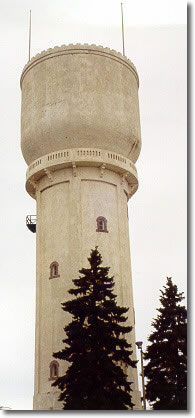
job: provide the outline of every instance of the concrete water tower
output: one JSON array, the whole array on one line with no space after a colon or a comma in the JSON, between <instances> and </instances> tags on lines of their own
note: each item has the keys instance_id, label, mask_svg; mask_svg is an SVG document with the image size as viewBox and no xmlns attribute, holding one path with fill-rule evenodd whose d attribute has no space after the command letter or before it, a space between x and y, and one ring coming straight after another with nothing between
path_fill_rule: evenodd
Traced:
<instances>
[{"instance_id":1,"label":"concrete water tower","mask_svg":"<svg viewBox=\"0 0 195 418\"><path fill-rule=\"evenodd\" d=\"M139 81L136 69L130 60L113 50L99 46L84 44L77 44L52 48L39 54L28 62L22 73L21 80L22 97L21 142L23 156L28 165L26 183L27 192L36 200L36 325L34 409L61 409L62 405L57 401L58 393L51 385L53 379L65 372L64 362L53 361L52 354L63 347L65 315L61 308L61 303L70 297L67 292L72 286L72 279L78 276L79 268L88 267L87 259L91 249L97 245L103 258L103 264L111 267L111 273L115 278L118 303L129 308L128 324L135 327L129 240L127 203L138 187L137 173L135 163L139 155L141 146L138 94ZM133 384L133 400L136 409L141 409L141 397L138 388L137 369L129 369L129 377ZM132 359L136 359L135 335L134 330L128 335L133 349ZM35 230L35 225L30 230Z\"/></svg>"}]
</instances>

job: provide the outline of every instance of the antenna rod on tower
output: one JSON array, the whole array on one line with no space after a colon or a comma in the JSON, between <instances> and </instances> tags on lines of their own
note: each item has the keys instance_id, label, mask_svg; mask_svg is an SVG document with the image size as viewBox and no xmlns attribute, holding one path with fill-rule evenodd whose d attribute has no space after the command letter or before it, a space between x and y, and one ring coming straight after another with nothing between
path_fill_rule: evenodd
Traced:
<instances>
[{"instance_id":1,"label":"antenna rod on tower","mask_svg":"<svg viewBox=\"0 0 195 418\"><path fill-rule=\"evenodd\" d=\"M30 9L30 13L29 28L29 60L30 62L30 57L31 43L31 11Z\"/></svg>"},{"instance_id":2,"label":"antenna rod on tower","mask_svg":"<svg viewBox=\"0 0 195 418\"><path fill-rule=\"evenodd\" d=\"M123 15L123 3L121 3L121 10L122 24L122 35L123 49L123 57L125 54L124 39L124 30Z\"/></svg>"}]
</instances>

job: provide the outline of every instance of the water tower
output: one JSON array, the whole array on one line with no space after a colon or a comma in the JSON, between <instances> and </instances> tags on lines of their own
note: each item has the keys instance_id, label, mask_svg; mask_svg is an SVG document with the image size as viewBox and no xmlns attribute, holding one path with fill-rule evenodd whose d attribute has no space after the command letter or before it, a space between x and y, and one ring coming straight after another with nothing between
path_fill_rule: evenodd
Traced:
<instances>
[{"instance_id":1,"label":"water tower","mask_svg":"<svg viewBox=\"0 0 195 418\"><path fill-rule=\"evenodd\" d=\"M110 266L115 279L118 302L121 306L129 307L128 325L135 326L134 314L128 224L128 201L137 189L138 183L135 163L139 155L141 146L138 95L139 82L137 72L131 61L116 51L99 46L84 44L57 47L41 52L29 61L22 72L21 81L22 97L21 142L22 152L27 165L26 190L36 201L36 222L28 217L28 226L34 233L36 229L36 325L34 410L62 409L62 405L58 401L58 392L50 385L55 378L65 372L64 362L53 361L52 354L63 347L65 315L61 308L61 303L70 297L67 292L72 286L72 279L78 277L79 268L88 267L87 257L96 244L103 258L103 265ZM129 378L133 383L133 400L136 409L141 409L141 400L136 369L129 369ZM136 360L135 334L134 330L128 335L134 352L132 358Z\"/></svg>"}]
</instances>

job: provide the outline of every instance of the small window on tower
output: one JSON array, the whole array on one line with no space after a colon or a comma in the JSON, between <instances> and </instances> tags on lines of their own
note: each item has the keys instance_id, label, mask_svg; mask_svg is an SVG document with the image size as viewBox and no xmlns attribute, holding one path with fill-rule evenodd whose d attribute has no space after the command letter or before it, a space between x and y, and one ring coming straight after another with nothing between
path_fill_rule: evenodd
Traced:
<instances>
[{"instance_id":1,"label":"small window on tower","mask_svg":"<svg viewBox=\"0 0 195 418\"><path fill-rule=\"evenodd\" d=\"M59 374L59 363L55 360L53 360L50 364L49 366L50 370L50 375L49 380L56 380L54 379L58 378Z\"/></svg>"},{"instance_id":2,"label":"small window on tower","mask_svg":"<svg viewBox=\"0 0 195 418\"><path fill-rule=\"evenodd\" d=\"M59 272L59 264L55 261L56 262L52 262L50 265L50 275L49 279L60 277Z\"/></svg>"},{"instance_id":3,"label":"small window on tower","mask_svg":"<svg viewBox=\"0 0 195 418\"><path fill-rule=\"evenodd\" d=\"M100 216L100 218L99 216L96 220L97 224L97 227L96 231L99 232L108 232L107 227L107 221L105 217Z\"/></svg>"}]
</instances>

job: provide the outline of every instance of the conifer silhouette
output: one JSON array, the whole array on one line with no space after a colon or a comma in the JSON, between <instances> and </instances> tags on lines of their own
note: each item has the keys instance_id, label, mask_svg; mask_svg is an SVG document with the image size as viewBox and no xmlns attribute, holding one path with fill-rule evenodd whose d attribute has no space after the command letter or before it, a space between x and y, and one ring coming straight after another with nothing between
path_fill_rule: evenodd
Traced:
<instances>
[{"instance_id":1,"label":"conifer silhouette","mask_svg":"<svg viewBox=\"0 0 195 418\"><path fill-rule=\"evenodd\" d=\"M151 344L146 348L145 359L149 361L144 369L144 373L148 381L146 385L146 397L155 410L183 410L187 409L187 312L185 306L181 306L180 302L184 299L183 294L178 292L177 286L173 284L171 278L167 278L166 286L161 291L160 301L162 306L158 310L159 314L152 324L155 330L151 334L148 339Z\"/></svg>"},{"instance_id":2,"label":"conifer silhouette","mask_svg":"<svg viewBox=\"0 0 195 418\"><path fill-rule=\"evenodd\" d=\"M71 322L64 328L66 336L63 341L65 348L58 352L54 353L54 357L71 363L65 375L58 378L52 385L58 386L61 392L59 398L63 403L63 409L74 410L125 410L134 408L131 398L131 382L128 381L127 376L124 371L124 366L136 367L136 361L129 359L132 353L131 346L126 340L124 336L131 331L132 328L124 325L127 318L124 316L129 309L117 306L116 297L113 293L114 283L113 277L108 277L109 267L102 267L102 257L96 248L91 253L88 259L91 268L82 268L79 272L81 276L77 279L73 280L75 287L69 291L70 295L75 296L72 300L62 303L62 308L65 312L69 312L73 318Z\"/></svg>"}]
</instances>

